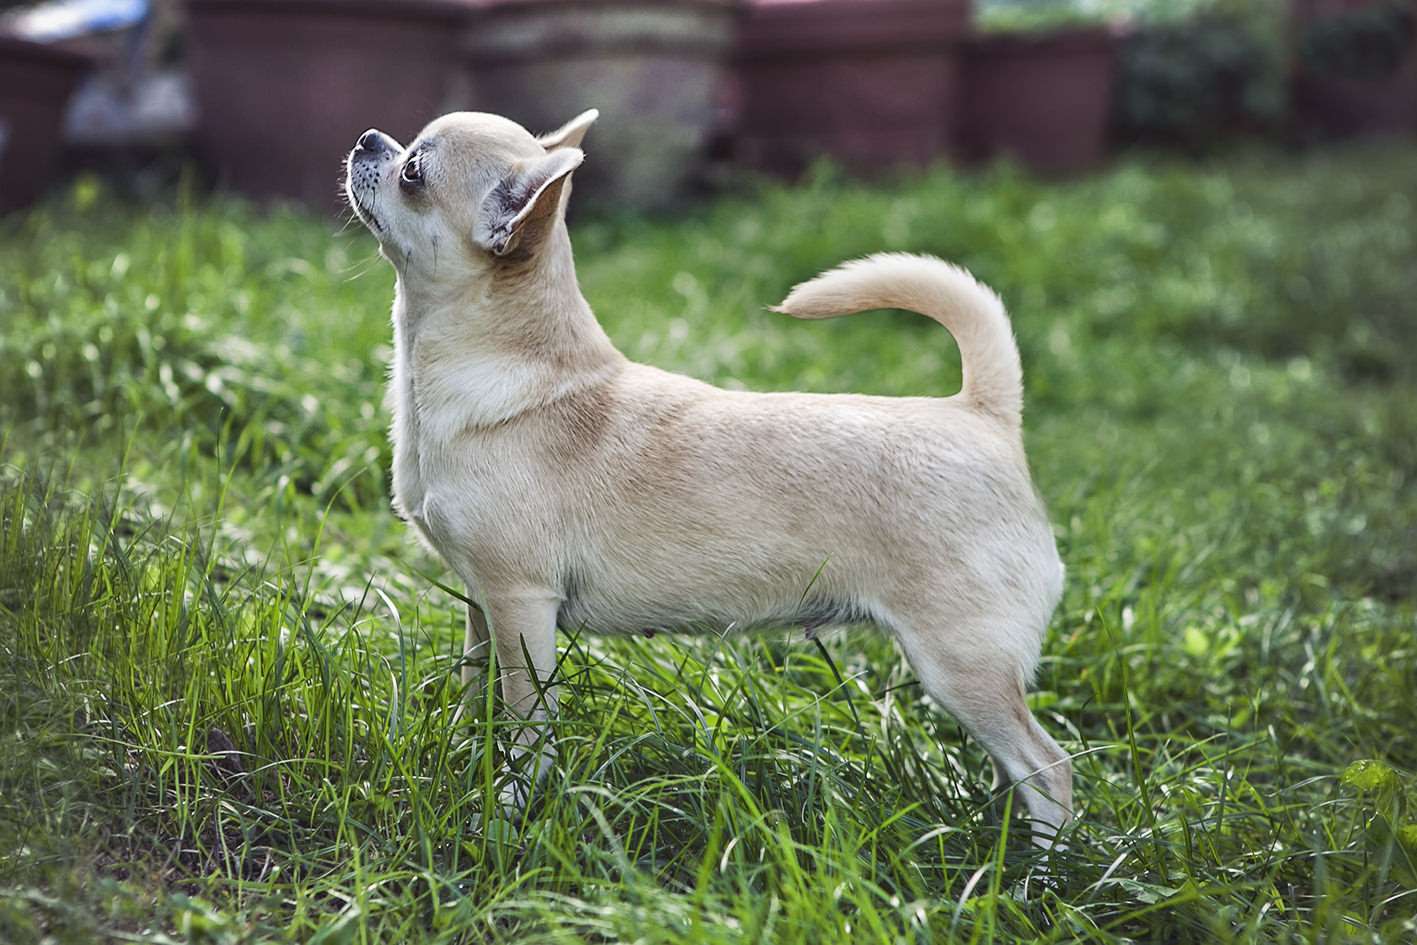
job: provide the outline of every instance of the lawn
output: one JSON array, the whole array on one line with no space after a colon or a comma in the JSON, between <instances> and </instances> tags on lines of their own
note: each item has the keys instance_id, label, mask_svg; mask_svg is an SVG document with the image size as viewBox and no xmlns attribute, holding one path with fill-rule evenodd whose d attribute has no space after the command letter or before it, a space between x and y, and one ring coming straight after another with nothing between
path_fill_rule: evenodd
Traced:
<instances>
[{"instance_id":1,"label":"lawn","mask_svg":"<svg viewBox=\"0 0 1417 945\"><path fill-rule=\"evenodd\" d=\"M1080 819L1051 857L1033 849L979 748L927 700L892 644L864 630L809 644L787 636L610 640L563 635L560 766L521 819L493 812L504 728L491 700L476 692L460 720L456 665L463 621L446 572L388 511L385 378L392 272L363 228L180 189L137 205L88 180L0 231L0 942L51 942L1399 942L1417 938L1417 146L1402 144L1293 154L1244 152L1203 164L1132 159L1095 178L1045 185L1006 169L965 177L947 171L863 185L823 169L793 188L762 184L668 218L574 220L583 288L612 336L630 356L730 386L903 394L951 393L960 374L952 342L926 318L894 312L807 324L767 312L791 284L843 259L882 249L930 252L966 265L1001 293L1012 313L1026 371L1026 442L1070 572L1033 699L1042 722L1074 756Z\"/></svg>"}]
</instances>

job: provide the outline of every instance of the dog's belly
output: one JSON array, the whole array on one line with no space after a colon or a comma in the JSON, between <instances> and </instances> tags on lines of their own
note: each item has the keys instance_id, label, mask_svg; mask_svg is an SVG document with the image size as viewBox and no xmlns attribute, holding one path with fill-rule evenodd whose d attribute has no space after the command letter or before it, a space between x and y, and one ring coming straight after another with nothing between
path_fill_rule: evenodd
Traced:
<instances>
[{"instance_id":1,"label":"dog's belly","mask_svg":"<svg viewBox=\"0 0 1417 945\"><path fill-rule=\"evenodd\" d=\"M724 586L714 599L693 591L677 593L667 587L658 595L622 592L608 595L600 592L593 582L569 581L558 615L558 625L562 630L603 635L653 635L657 633L717 634L775 629L803 630L809 637L822 629L878 622L869 607L847 595L833 595L798 591L796 595L775 595L764 587ZM809 586L810 574L802 585Z\"/></svg>"}]
</instances>

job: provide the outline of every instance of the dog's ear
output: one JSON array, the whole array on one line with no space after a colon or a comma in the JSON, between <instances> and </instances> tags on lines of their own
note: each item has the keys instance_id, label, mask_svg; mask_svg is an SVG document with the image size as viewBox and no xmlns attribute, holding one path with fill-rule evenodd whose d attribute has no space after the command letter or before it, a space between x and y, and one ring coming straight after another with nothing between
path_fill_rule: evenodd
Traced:
<instances>
[{"instance_id":1,"label":"dog's ear","mask_svg":"<svg viewBox=\"0 0 1417 945\"><path fill-rule=\"evenodd\" d=\"M592 108L573 118L559 129L538 138L538 143L548 152L567 147L579 147L589 127L599 116L599 110Z\"/></svg>"},{"instance_id":2,"label":"dog's ear","mask_svg":"<svg viewBox=\"0 0 1417 945\"><path fill-rule=\"evenodd\" d=\"M554 223L560 212L561 195L571 173L584 159L584 153L577 148L568 146L553 150L543 157L523 162L494 188L483 208L483 217L474 236L476 243L497 256L508 256L520 248L528 252Z\"/></svg>"}]
</instances>

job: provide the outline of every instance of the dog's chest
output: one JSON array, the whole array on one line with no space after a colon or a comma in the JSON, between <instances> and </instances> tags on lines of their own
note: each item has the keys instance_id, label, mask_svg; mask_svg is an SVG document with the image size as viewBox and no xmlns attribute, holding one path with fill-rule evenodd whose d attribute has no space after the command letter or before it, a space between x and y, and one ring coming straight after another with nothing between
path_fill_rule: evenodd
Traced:
<instances>
[{"instance_id":1,"label":"dog's chest","mask_svg":"<svg viewBox=\"0 0 1417 945\"><path fill-rule=\"evenodd\" d=\"M391 373L388 395L392 416L390 434L392 450L392 484L394 505L400 515L422 528L417 519L420 515L425 490L421 473L419 420L412 375L405 345L397 345Z\"/></svg>"},{"instance_id":2,"label":"dog's chest","mask_svg":"<svg viewBox=\"0 0 1417 945\"><path fill-rule=\"evenodd\" d=\"M474 356L443 360L429 354L438 348L438 338L417 337L403 325L396 325L395 354L389 385L389 399L392 412L393 482L394 500L401 514L425 530L426 515L422 511L427 492L447 476L451 459L466 431L493 426L522 409L528 383L515 368Z\"/></svg>"}]
</instances>

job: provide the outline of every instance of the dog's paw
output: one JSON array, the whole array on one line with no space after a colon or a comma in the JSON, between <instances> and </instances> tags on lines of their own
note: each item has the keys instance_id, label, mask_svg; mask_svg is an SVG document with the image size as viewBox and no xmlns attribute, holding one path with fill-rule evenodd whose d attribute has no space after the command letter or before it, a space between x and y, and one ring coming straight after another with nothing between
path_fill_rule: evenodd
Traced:
<instances>
[{"instance_id":1,"label":"dog's paw","mask_svg":"<svg viewBox=\"0 0 1417 945\"><path fill-rule=\"evenodd\" d=\"M534 790L520 775L510 774L498 792L497 802L497 812L502 820L511 822L522 818L531 799Z\"/></svg>"},{"instance_id":2,"label":"dog's paw","mask_svg":"<svg viewBox=\"0 0 1417 945\"><path fill-rule=\"evenodd\" d=\"M507 764L498 794L497 805L503 819L516 820L523 816L537 789L544 784L556 758L555 748L549 744L543 743L525 747L518 747L509 752Z\"/></svg>"},{"instance_id":3,"label":"dog's paw","mask_svg":"<svg viewBox=\"0 0 1417 945\"><path fill-rule=\"evenodd\" d=\"M1018 902L1035 901L1049 894L1057 895L1063 891L1063 885L1055 864L1050 862L1033 868L1022 878L1009 887L1008 892L1009 897Z\"/></svg>"}]
</instances>

